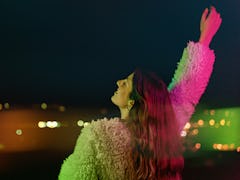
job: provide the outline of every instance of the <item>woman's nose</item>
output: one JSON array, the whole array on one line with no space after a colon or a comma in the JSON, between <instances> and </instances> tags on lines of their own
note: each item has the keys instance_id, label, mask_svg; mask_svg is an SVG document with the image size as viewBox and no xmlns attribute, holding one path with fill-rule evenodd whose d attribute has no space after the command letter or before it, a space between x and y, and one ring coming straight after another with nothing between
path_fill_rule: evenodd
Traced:
<instances>
[{"instance_id":1,"label":"woman's nose","mask_svg":"<svg viewBox=\"0 0 240 180\"><path fill-rule=\"evenodd\" d=\"M122 80L118 80L117 83L118 87L119 85L120 87Z\"/></svg>"},{"instance_id":2,"label":"woman's nose","mask_svg":"<svg viewBox=\"0 0 240 180\"><path fill-rule=\"evenodd\" d=\"M117 80L117 84L116 82L117 86L120 86L120 80Z\"/></svg>"}]
</instances>

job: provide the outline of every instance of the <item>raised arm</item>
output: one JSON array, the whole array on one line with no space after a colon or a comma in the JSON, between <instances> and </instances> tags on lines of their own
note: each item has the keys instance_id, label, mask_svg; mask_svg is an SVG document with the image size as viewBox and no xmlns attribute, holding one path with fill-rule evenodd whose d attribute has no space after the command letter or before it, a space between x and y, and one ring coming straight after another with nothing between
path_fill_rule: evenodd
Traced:
<instances>
[{"instance_id":1,"label":"raised arm","mask_svg":"<svg viewBox=\"0 0 240 180\"><path fill-rule=\"evenodd\" d=\"M219 15L213 6L208 16L208 9L206 8L203 12L200 24L200 28L201 34L200 33L199 43L189 42L188 45L184 50L182 57L175 72L174 76L171 82L168 87L173 107L175 111L176 116L179 122L180 130L183 128L187 121L189 121L194 111L196 106L205 90L212 72L215 56L213 51L209 49L209 45L213 37L219 28L221 23L220 13Z\"/></svg>"}]
</instances>

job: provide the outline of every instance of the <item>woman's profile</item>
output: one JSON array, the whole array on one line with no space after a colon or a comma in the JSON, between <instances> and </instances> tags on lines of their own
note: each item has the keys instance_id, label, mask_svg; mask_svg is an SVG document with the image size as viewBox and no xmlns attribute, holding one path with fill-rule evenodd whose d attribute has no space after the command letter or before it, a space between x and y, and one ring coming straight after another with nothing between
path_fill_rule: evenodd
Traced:
<instances>
[{"instance_id":1,"label":"woman's profile","mask_svg":"<svg viewBox=\"0 0 240 180\"><path fill-rule=\"evenodd\" d=\"M99 179L106 180L151 179L149 180L164 179L182 179L181 175L184 164L182 153L182 146L180 138L180 132L183 127L190 119L200 98L204 92L212 72L215 56L213 51L209 49L209 44L221 25L221 16L212 6L210 10L206 8L203 13L200 24L200 37L198 42L189 42L185 49L171 82L168 87L155 73L147 72L137 69L126 78L116 82L118 87L111 99L114 105L118 106L121 114L121 118L103 119L93 121L88 125L82 129L81 133L78 139L73 153L63 162L59 176L59 180L66 179L95 180Z\"/></svg>"}]
</instances>

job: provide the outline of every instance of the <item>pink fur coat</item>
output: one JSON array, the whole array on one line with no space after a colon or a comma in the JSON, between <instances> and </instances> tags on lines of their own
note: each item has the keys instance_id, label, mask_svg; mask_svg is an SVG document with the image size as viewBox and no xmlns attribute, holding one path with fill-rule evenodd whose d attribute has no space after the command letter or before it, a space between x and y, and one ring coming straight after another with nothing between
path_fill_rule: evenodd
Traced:
<instances>
[{"instance_id":1,"label":"pink fur coat","mask_svg":"<svg viewBox=\"0 0 240 180\"><path fill-rule=\"evenodd\" d=\"M91 122L90 124L83 128L81 133L78 139L73 153L63 162L59 176L59 180L95 180L99 179L108 180L124 180L129 179L125 174L129 164L128 154L130 150L130 134L128 130L118 117L114 119L103 119ZM185 123L189 121L194 112L195 108L207 85L213 68L213 64L215 59L214 52L200 43L189 42L187 47L185 48L181 59L176 70L172 81L168 87L173 107L180 127L179 131L184 127Z\"/></svg>"}]
</instances>

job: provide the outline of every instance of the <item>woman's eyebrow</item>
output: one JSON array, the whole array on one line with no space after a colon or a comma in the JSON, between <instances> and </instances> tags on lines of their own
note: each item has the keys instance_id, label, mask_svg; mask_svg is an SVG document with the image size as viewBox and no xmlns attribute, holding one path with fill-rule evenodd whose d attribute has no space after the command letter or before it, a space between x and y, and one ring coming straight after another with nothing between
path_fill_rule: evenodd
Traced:
<instances>
[{"instance_id":1,"label":"woman's eyebrow","mask_svg":"<svg viewBox=\"0 0 240 180\"><path fill-rule=\"evenodd\" d=\"M129 77L126 78L127 82L128 87L130 85L130 81Z\"/></svg>"}]
</instances>

